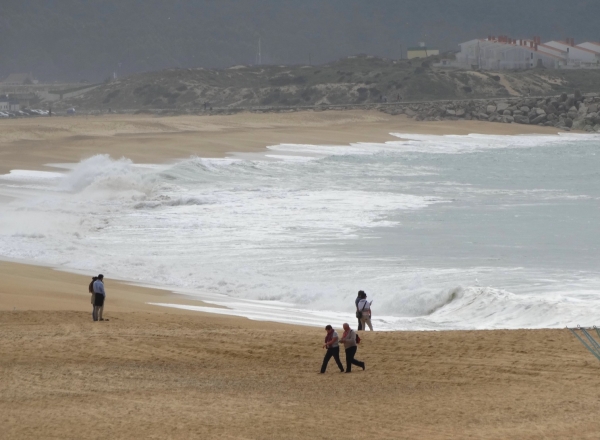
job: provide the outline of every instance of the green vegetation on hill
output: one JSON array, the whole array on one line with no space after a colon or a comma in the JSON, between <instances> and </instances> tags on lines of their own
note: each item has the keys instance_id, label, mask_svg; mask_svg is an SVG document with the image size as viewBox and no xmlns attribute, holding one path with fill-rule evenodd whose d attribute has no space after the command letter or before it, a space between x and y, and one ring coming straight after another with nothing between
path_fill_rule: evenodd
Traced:
<instances>
[{"instance_id":1,"label":"green vegetation on hill","mask_svg":"<svg viewBox=\"0 0 600 440\"><path fill-rule=\"evenodd\" d=\"M507 34L519 37L541 35L543 39L573 37L579 40L599 40L597 19L600 15L600 0L580 0L569 2L562 0L375 0L100 0L1 0L0 6L0 79L13 72L31 72L41 80L78 80L101 81L115 72L120 76L137 72L159 70L167 68L210 67L222 68L234 65L255 63L259 36L262 41L263 61L268 64L308 64L322 64L353 54L366 53L398 60L405 49L421 40L445 50L454 50L459 42L492 34Z\"/></svg>"},{"instance_id":2,"label":"green vegetation on hill","mask_svg":"<svg viewBox=\"0 0 600 440\"><path fill-rule=\"evenodd\" d=\"M102 85L79 97L63 102L63 106L74 106L87 110L126 109L198 109L204 106L239 108L263 106L267 107L364 104L383 102L464 99L535 95L553 95L578 89L587 92L600 90L600 71L535 69L530 71L494 73L432 67L436 59L395 61L366 56L355 56L322 66L237 66L223 70L197 69L175 69L134 75Z\"/></svg>"}]
</instances>

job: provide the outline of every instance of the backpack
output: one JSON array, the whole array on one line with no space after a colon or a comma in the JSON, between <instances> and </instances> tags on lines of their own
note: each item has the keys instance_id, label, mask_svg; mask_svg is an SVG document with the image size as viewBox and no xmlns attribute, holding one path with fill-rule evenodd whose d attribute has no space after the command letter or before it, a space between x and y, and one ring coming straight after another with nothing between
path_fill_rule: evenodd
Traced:
<instances>
[{"instance_id":1,"label":"backpack","mask_svg":"<svg viewBox=\"0 0 600 440\"><path fill-rule=\"evenodd\" d=\"M361 339L359 335L356 333L355 332L356 336L356 344L360 344Z\"/></svg>"}]
</instances>

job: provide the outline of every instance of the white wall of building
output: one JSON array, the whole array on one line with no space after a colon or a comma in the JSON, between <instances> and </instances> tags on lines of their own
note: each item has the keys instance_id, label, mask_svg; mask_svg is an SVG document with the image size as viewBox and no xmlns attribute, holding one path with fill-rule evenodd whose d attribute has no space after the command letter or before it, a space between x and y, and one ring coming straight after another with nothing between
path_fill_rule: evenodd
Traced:
<instances>
[{"instance_id":1,"label":"white wall of building","mask_svg":"<svg viewBox=\"0 0 600 440\"><path fill-rule=\"evenodd\" d=\"M599 59L596 53L584 48L577 46L571 46L565 43L556 41L549 41L551 42L544 43L544 45L556 48L561 50L567 53L567 57L569 63L578 61L590 63L591 62L595 62Z\"/></svg>"}]
</instances>

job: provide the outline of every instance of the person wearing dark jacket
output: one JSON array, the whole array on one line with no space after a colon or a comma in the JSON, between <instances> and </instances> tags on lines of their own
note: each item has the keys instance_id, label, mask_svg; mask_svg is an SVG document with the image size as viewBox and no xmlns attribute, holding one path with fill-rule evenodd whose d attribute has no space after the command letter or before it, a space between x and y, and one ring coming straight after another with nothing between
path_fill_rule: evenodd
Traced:
<instances>
[{"instance_id":1,"label":"person wearing dark jacket","mask_svg":"<svg viewBox=\"0 0 600 440\"><path fill-rule=\"evenodd\" d=\"M332 327L331 325L327 325L325 329L327 333L323 347L327 349L322 365L320 373L322 374L325 373L329 360L333 357L336 363L340 370L340 372L344 372L344 369L339 357L339 337L336 331Z\"/></svg>"},{"instance_id":2,"label":"person wearing dark jacket","mask_svg":"<svg viewBox=\"0 0 600 440\"><path fill-rule=\"evenodd\" d=\"M356 360L355 357L357 351L356 334L350 327L347 323L343 323L344 332L341 341L345 345L346 361L346 373L350 373L352 365L356 365L360 367L365 371L365 363L361 361Z\"/></svg>"},{"instance_id":3,"label":"person wearing dark jacket","mask_svg":"<svg viewBox=\"0 0 600 440\"><path fill-rule=\"evenodd\" d=\"M358 305L361 300L365 294L365 292L361 290L358 293L357 297L355 300L355 305L357 313L358 325L357 331L358 330L362 330L362 322L361 318L358 317L358 314L359 310Z\"/></svg>"},{"instance_id":4,"label":"person wearing dark jacket","mask_svg":"<svg viewBox=\"0 0 600 440\"><path fill-rule=\"evenodd\" d=\"M92 316L93 320L95 321L97 319L94 319L95 299L95 294L93 288L93 286L94 282L99 278L95 276L93 277L88 289L90 294L91 294Z\"/></svg>"}]
</instances>

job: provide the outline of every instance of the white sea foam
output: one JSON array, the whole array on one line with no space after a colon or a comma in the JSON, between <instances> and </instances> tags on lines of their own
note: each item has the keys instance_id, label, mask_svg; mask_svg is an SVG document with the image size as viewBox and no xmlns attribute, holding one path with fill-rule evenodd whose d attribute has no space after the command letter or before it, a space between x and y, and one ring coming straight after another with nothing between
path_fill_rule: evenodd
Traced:
<instances>
[{"instance_id":1,"label":"white sea foam","mask_svg":"<svg viewBox=\"0 0 600 440\"><path fill-rule=\"evenodd\" d=\"M348 146L275 145L262 157L223 159L192 158L173 165L142 166L101 154L83 161L63 173L16 172L0 177L0 192L17 199L0 204L0 256L23 259L74 270L102 271L108 276L173 288L227 309L209 308L205 311L312 325L352 320L355 292L363 288L374 301L374 321L377 329L421 329L555 327L571 323L590 323L600 310L599 275L591 261L597 261L597 201L600 196L597 180L599 137L591 135L545 136L425 136L396 134L401 140L380 144L355 144Z\"/></svg>"}]
</instances>

